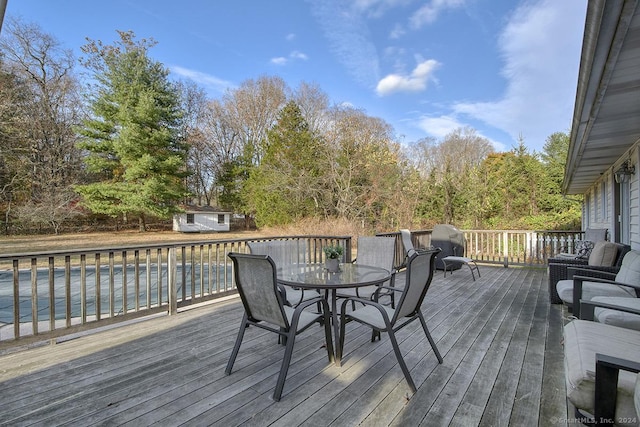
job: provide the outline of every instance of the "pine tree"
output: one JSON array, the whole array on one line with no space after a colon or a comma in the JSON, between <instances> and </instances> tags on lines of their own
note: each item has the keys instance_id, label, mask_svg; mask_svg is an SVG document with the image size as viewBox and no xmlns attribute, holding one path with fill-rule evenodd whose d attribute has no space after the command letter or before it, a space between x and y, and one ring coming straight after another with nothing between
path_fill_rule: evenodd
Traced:
<instances>
[{"instance_id":1,"label":"pine tree","mask_svg":"<svg viewBox=\"0 0 640 427\"><path fill-rule=\"evenodd\" d=\"M136 43L133 32L119 32L121 40L113 46L107 46L98 41L91 41L83 47L83 52L89 56L83 62L93 73L96 88L90 104L93 117L84 121L80 134L84 137L80 146L88 152L86 163L97 182L75 187L83 197L83 204L93 212L122 218L138 217L141 231L146 227L146 215L162 218L168 218L179 210L178 204L185 194L184 186L186 147L181 141L178 132L180 122L179 95L175 87L168 79L168 70L148 57L148 50L156 42L145 40Z\"/></svg>"}]
</instances>

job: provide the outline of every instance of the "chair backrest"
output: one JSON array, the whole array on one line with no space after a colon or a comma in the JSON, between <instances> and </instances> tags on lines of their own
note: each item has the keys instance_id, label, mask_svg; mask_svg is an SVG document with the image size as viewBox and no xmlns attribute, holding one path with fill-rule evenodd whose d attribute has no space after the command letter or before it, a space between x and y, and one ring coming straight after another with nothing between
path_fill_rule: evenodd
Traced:
<instances>
[{"instance_id":1,"label":"chair backrest","mask_svg":"<svg viewBox=\"0 0 640 427\"><path fill-rule=\"evenodd\" d=\"M276 265L277 266L288 264L304 263L306 259L307 246L305 240L271 240L273 241L248 242L247 244L252 254L269 255Z\"/></svg>"},{"instance_id":2,"label":"chair backrest","mask_svg":"<svg viewBox=\"0 0 640 427\"><path fill-rule=\"evenodd\" d=\"M289 324L283 308L283 301L277 287L276 267L272 259L266 255L259 255L235 253L231 252L227 255L233 260L235 282L248 317L254 321L265 321L288 330Z\"/></svg>"},{"instance_id":3,"label":"chair backrest","mask_svg":"<svg viewBox=\"0 0 640 427\"><path fill-rule=\"evenodd\" d=\"M582 240L594 242L602 241L606 240L607 234L608 229L604 228L606 229L589 229L585 230L584 237Z\"/></svg>"},{"instance_id":4,"label":"chair backrest","mask_svg":"<svg viewBox=\"0 0 640 427\"><path fill-rule=\"evenodd\" d=\"M406 281L404 289L399 301L396 306L392 323L394 323L400 318L413 315L420 307L432 280L435 267L435 257L441 250L438 248L425 251L415 252L410 257L407 264L406 275Z\"/></svg>"},{"instance_id":5,"label":"chair backrest","mask_svg":"<svg viewBox=\"0 0 640 427\"><path fill-rule=\"evenodd\" d=\"M402 240L405 250L405 255L409 256L413 255L414 252L415 254L415 249L411 238L411 234L410 230L406 229L400 229Z\"/></svg>"},{"instance_id":6,"label":"chair backrest","mask_svg":"<svg viewBox=\"0 0 640 427\"><path fill-rule=\"evenodd\" d=\"M368 265L383 268L391 272L393 271L395 258L395 237L382 237L360 236L357 241L357 252L356 263L363 265Z\"/></svg>"},{"instance_id":7,"label":"chair backrest","mask_svg":"<svg viewBox=\"0 0 640 427\"><path fill-rule=\"evenodd\" d=\"M616 281L622 283L633 285L640 285L640 251L632 250L625 254L619 271L616 275Z\"/></svg>"}]
</instances>

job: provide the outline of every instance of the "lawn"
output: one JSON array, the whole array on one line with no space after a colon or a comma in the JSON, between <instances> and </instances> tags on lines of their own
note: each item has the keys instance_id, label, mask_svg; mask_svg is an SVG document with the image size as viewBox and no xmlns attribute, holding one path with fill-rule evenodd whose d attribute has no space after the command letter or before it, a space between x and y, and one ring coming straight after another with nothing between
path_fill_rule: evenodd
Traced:
<instances>
[{"instance_id":1,"label":"lawn","mask_svg":"<svg viewBox=\"0 0 640 427\"><path fill-rule=\"evenodd\" d=\"M152 231L143 233L134 231L81 233L54 235L4 236L0 238L0 255L58 250L112 247L172 242L181 242L211 240L221 240L243 238L249 238L257 236L264 236L265 234L256 230L240 232L183 233L171 231Z\"/></svg>"}]
</instances>

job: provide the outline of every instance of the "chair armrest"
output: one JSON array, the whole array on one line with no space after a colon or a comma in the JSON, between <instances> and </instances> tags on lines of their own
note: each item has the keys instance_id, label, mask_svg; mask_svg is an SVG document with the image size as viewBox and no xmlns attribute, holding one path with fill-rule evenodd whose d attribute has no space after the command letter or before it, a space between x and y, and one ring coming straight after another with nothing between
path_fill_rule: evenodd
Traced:
<instances>
[{"instance_id":1,"label":"chair armrest","mask_svg":"<svg viewBox=\"0 0 640 427\"><path fill-rule=\"evenodd\" d=\"M617 421L623 422L615 419L615 412L617 397L617 387L619 371L623 370L635 373L640 372L640 365L637 361L627 360L599 353L596 353L596 369L594 418L603 424L617 424Z\"/></svg>"},{"instance_id":2,"label":"chair armrest","mask_svg":"<svg viewBox=\"0 0 640 427\"><path fill-rule=\"evenodd\" d=\"M567 279L572 279L575 275L608 279L613 280L619 271L619 267L603 266L571 266L567 268Z\"/></svg>"},{"instance_id":3,"label":"chair armrest","mask_svg":"<svg viewBox=\"0 0 640 427\"><path fill-rule=\"evenodd\" d=\"M581 311L580 303L582 299L583 289L583 282L585 281L594 282L613 285L616 286L621 286L630 287L636 289L636 291L640 289L640 286L617 282L612 280L605 279L594 277L578 276L574 276L573 279L573 304L572 302L573 313L576 317L580 318L580 309Z\"/></svg>"},{"instance_id":4,"label":"chair armrest","mask_svg":"<svg viewBox=\"0 0 640 427\"><path fill-rule=\"evenodd\" d=\"M600 308L604 308L616 310L640 315L640 309L636 308L629 307L625 307L613 304L602 302L598 302L591 300L580 300L580 319L585 320L594 321L594 312L596 307Z\"/></svg>"},{"instance_id":5,"label":"chair armrest","mask_svg":"<svg viewBox=\"0 0 640 427\"><path fill-rule=\"evenodd\" d=\"M588 259L586 258L548 258L547 262L549 265L552 264L556 264L567 265L571 264L578 265L587 265L588 263Z\"/></svg>"}]
</instances>

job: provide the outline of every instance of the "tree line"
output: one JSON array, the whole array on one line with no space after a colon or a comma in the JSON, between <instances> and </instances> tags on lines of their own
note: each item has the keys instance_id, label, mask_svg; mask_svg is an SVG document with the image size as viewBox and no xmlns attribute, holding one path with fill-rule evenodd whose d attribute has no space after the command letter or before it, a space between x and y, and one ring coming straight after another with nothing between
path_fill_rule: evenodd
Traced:
<instances>
[{"instance_id":1,"label":"tree line","mask_svg":"<svg viewBox=\"0 0 640 427\"><path fill-rule=\"evenodd\" d=\"M529 152L522 141L508 152L498 152L472 128L459 128L441 139L429 138L402 144L388 123L352 106L333 105L318 85L304 82L292 89L278 75L246 80L217 99L209 99L203 88L190 81L172 80L168 69L149 55L156 41L136 38L134 32L117 31L119 39L111 44L88 39L78 60L53 37L34 25L10 19L0 40L0 207L5 234L37 228L56 232L72 223L87 222L137 223L143 231L149 219L168 219L188 204L216 206L253 218L258 226L287 225L305 218L344 219L377 231L406 227L429 227L437 223L451 223L463 228L491 228L564 229L580 226L580 200L564 198L560 191L569 139L565 132L549 135L542 153Z\"/></svg>"}]
</instances>

